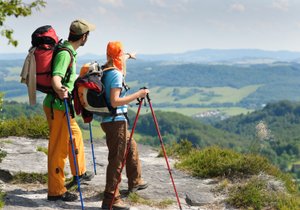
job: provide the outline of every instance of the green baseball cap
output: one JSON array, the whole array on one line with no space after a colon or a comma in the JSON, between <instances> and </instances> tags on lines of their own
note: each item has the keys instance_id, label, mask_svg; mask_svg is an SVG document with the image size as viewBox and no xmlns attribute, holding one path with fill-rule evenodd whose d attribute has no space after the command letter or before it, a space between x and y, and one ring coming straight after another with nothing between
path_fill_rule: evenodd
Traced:
<instances>
[{"instance_id":1,"label":"green baseball cap","mask_svg":"<svg viewBox=\"0 0 300 210\"><path fill-rule=\"evenodd\" d=\"M77 19L79 20L75 20L71 23L70 28L70 32L75 35L81 35L89 31L94 31L96 27L95 25L90 23L85 20L81 19Z\"/></svg>"}]
</instances>

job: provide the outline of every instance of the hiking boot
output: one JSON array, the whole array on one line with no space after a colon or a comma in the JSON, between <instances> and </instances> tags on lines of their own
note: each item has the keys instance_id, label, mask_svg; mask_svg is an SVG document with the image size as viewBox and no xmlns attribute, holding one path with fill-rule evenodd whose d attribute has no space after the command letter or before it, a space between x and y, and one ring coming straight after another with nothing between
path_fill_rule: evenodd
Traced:
<instances>
[{"instance_id":1,"label":"hiking boot","mask_svg":"<svg viewBox=\"0 0 300 210\"><path fill-rule=\"evenodd\" d=\"M130 207L126 205L123 201L124 200L119 199L116 201L115 199L115 203L112 206L112 210L130 210ZM101 209L104 210L108 210L110 208L110 204L106 204L102 203Z\"/></svg>"},{"instance_id":2,"label":"hiking boot","mask_svg":"<svg viewBox=\"0 0 300 210\"><path fill-rule=\"evenodd\" d=\"M94 173L90 172L91 171L86 171L85 173L80 176L79 175L80 181L91 181L94 177ZM75 179L76 183L77 183L76 175L75 177L74 175L73 180Z\"/></svg>"},{"instance_id":3,"label":"hiking boot","mask_svg":"<svg viewBox=\"0 0 300 210\"><path fill-rule=\"evenodd\" d=\"M130 193L137 192L138 190L142 190L147 188L148 187L148 183L145 181L141 182L143 183L137 185L130 189L128 189L129 194Z\"/></svg>"},{"instance_id":4,"label":"hiking boot","mask_svg":"<svg viewBox=\"0 0 300 210\"><path fill-rule=\"evenodd\" d=\"M87 171L85 173L79 176L79 179L80 183L87 181L91 181L94 176L95 175L91 172ZM77 178L78 177L74 176L72 181L65 185L66 188L69 189L75 185L77 185Z\"/></svg>"},{"instance_id":5,"label":"hiking boot","mask_svg":"<svg viewBox=\"0 0 300 210\"><path fill-rule=\"evenodd\" d=\"M60 200L69 202L74 201L76 201L78 198L79 197L75 194L69 193L71 192L66 191L64 194L57 196L50 196L48 195L47 199L50 201L55 201Z\"/></svg>"}]
</instances>

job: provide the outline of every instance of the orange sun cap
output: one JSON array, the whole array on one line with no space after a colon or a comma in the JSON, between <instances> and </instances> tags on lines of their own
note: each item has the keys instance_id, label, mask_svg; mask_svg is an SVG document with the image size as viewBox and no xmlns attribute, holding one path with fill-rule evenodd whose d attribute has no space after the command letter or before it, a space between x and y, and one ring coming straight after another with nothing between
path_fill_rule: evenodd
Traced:
<instances>
[{"instance_id":1,"label":"orange sun cap","mask_svg":"<svg viewBox=\"0 0 300 210\"><path fill-rule=\"evenodd\" d=\"M107 46L107 56L108 56L112 59L113 63L114 66L121 71L123 71L123 46L121 42L119 41L111 41L113 42L109 42Z\"/></svg>"}]
</instances>

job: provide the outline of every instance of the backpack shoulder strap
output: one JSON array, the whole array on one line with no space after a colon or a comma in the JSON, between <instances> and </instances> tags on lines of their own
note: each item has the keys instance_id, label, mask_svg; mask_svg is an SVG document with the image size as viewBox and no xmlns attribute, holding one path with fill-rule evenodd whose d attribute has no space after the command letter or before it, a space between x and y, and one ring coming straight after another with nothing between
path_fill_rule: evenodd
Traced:
<instances>
[{"instance_id":1,"label":"backpack shoulder strap","mask_svg":"<svg viewBox=\"0 0 300 210\"><path fill-rule=\"evenodd\" d=\"M102 71L104 72L105 71L114 70L116 68L114 67L106 67L108 68L103 68Z\"/></svg>"},{"instance_id":2,"label":"backpack shoulder strap","mask_svg":"<svg viewBox=\"0 0 300 210\"><path fill-rule=\"evenodd\" d=\"M69 53L70 57L71 58L70 63L68 67L64 78L63 77L63 82L68 82L70 80L71 72L72 74L71 70L73 63L74 57L72 52L71 49L70 49L66 47L62 47L59 43L54 52L54 56L53 54L54 58L59 52L63 51L67 51ZM53 66L53 63L52 64Z\"/></svg>"},{"instance_id":3,"label":"backpack shoulder strap","mask_svg":"<svg viewBox=\"0 0 300 210\"><path fill-rule=\"evenodd\" d=\"M56 50L55 55L60 52L63 51L67 51L70 55L71 60L69 66L69 68L71 68L73 63L74 57L72 52L71 49L70 49L66 47L62 47L58 46Z\"/></svg>"}]
</instances>

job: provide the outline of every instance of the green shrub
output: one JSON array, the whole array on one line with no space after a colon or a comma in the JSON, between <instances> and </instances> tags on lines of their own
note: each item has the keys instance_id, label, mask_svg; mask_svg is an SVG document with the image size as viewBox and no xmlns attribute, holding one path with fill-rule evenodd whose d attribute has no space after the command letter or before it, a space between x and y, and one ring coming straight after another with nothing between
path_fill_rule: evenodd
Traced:
<instances>
[{"instance_id":1,"label":"green shrub","mask_svg":"<svg viewBox=\"0 0 300 210\"><path fill-rule=\"evenodd\" d=\"M243 185L238 185L230 189L229 196L230 197L226 200L229 204L238 208L247 209L252 208L258 210L263 208L261 207L267 206L267 204L270 200L269 196L268 191L265 190L267 185L266 182L258 179L252 179Z\"/></svg>"},{"instance_id":2,"label":"green shrub","mask_svg":"<svg viewBox=\"0 0 300 210\"><path fill-rule=\"evenodd\" d=\"M17 136L23 136L33 138L47 138L49 134L49 131L47 122L45 118L46 117L36 115L31 117L27 118L23 116L15 119L11 119L0 122L0 137Z\"/></svg>"},{"instance_id":3,"label":"green shrub","mask_svg":"<svg viewBox=\"0 0 300 210\"><path fill-rule=\"evenodd\" d=\"M6 157L7 153L8 152L2 151L0 148L0 164L5 157Z\"/></svg>"},{"instance_id":4,"label":"green shrub","mask_svg":"<svg viewBox=\"0 0 300 210\"><path fill-rule=\"evenodd\" d=\"M14 184L21 183L39 183L43 184L47 183L48 179L48 175L47 174L31 173L20 172L13 176L12 184L13 182Z\"/></svg>"},{"instance_id":5,"label":"green shrub","mask_svg":"<svg viewBox=\"0 0 300 210\"><path fill-rule=\"evenodd\" d=\"M278 194L276 198L274 199L277 201L275 205L276 208L280 210L299 210L300 208L300 196L298 195L292 195L282 194Z\"/></svg>"},{"instance_id":6,"label":"green shrub","mask_svg":"<svg viewBox=\"0 0 300 210\"><path fill-rule=\"evenodd\" d=\"M1 191L0 192L0 209L2 209L4 207L5 203L5 199L4 198L6 194L7 193L5 193Z\"/></svg>"},{"instance_id":7,"label":"green shrub","mask_svg":"<svg viewBox=\"0 0 300 210\"><path fill-rule=\"evenodd\" d=\"M5 93L0 92L0 111L2 111L3 98L4 94Z\"/></svg>"},{"instance_id":8,"label":"green shrub","mask_svg":"<svg viewBox=\"0 0 300 210\"><path fill-rule=\"evenodd\" d=\"M241 154L229 149L222 149L216 146L212 146L201 150L194 150L181 158L175 167L185 170L194 176L202 178L207 178L222 177L231 180L236 180L233 178L237 178L242 182L239 184L234 183L234 187L230 187L230 184L226 183L222 186L221 185L219 190L229 187L229 197L227 200L228 203L238 208L247 209L264 209L265 207L273 209L284 210L293 210L300 209L300 197L297 185L290 174L284 173L274 166L265 158L261 156L252 154ZM264 174L284 184L285 189L282 190L285 192L273 192L268 189L267 182L266 180L259 179L259 174ZM241 180L249 180L245 183Z\"/></svg>"},{"instance_id":9,"label":"green shrub","mask_svg":"<svg viewBox=\"0 0 300 210\"><path fill-rule=\"evenodd\" d=\"M284 192L280 191L273 191L270 189L268 189L267 182L266 180L262 180L256 177L250 179L244 184L238 184L233 187L229 189L229 196L227 200L226 199L227 203L235 207L245 209L254 209L258 210L263 209L268 209L289 210L296 210L300 209L300 198L298 194L288 194Z\"/></svg>"},{"instance_id":10,"label":"green shrub","mask_svg":"<svg viewBox=\"0 0 300 210\"><path fill-rule=\"evenodd\" d=\"M184 156L180 162L176 164L177 168L186 170L192 173L192 175L198 177L202 178L221 177L226 177L228 178L236 176L243 176L256 175L261 172L265 172L267 174L275 176L282 179L290 180L288 175L283 174L278 168L274 166L265 158L261 156L252 154L241 154L229 149L223 149L216 146L211 146L213 147L208 147L202 150L195 150L191 152Z\"/></svg>"},{"instance_id":11,"label":"green shrub","mask_svg":"<svg viewBox=\"0 0 300 210\"><path fill-rule=\"evenodd\" d=\"M169 156L177 157L181 157L187 155L193 150L193 146L191 142L187 140L182 140L178 143L174 142L174 143L165 146L166 154ZM161 149L158 156L161 157L165 156L164 155L162 149Z\"/></svg>"},{"instance_id":12,"label":"green shrub","mask_svg":"<svg viewBox=\"0 0 300 210\"><path fill-rule=\"evenodd\" d=\"M39 146L37 147L37 151L42 152L47 155L48 155L48 148L43 147Z\"/></svg>"},{"instance_id":13,"label":"green shrub","mask_svg":"<svg viewBox=\"0 0 300 210\"><path fill-rule=\"evenodd\" d=\"M228 149L222 149L218 147L214 146L212 147L208 147L202 150L198 150L192 151L189 155L182 159L180 163L176 164L176 167L179 168L184 169L192 173L193 176L204 178L224 176L227 177L234 175L239 175L244 173L250 174L248 173L254 174L250 167L245 166L245 162L246 160L242 158L242 155L238 153Z\"/></svg>"}]
</instances>

